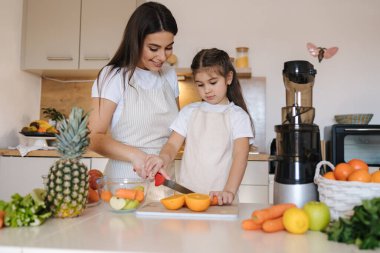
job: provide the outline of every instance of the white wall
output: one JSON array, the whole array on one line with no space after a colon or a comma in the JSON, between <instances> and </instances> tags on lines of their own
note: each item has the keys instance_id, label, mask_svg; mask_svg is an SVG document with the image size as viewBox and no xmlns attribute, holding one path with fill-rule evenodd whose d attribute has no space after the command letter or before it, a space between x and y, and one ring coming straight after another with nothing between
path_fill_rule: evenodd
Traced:
<instances>
[{"instance_id":1,"label":"white wall","mask_svg":"<svg viewBox=\"0 0 380 253\"><path fill-rule=\"evenodd\" d=\"M27 73L20 70L20 54L21 38L22 16L22 0L0 0L0 92L0 148L5 148L19 144L19 132L22 126L39 117L40 93L40 78Z\"/></svg>"},{"instance_id":2,"label":"white wall","mask_svg":"<svg viewBox=\"0 0 380 253\"><path fill-rule=\"evenodd\" d=\"M178 23L179 32L176 38L174 50L179 59L179 66L188 67L191 63L192 58L199 49L207 47L218 47L224 49L234 57L236 46L246 46L250 47L249 56L254 76L267 76L267 103L266 107L267 127L266 131L268 147L271 140L275 136L274 125L281 123L281 107L285 106L285 90L282 79L283 62L290 60L306 60L311 62L318 71L314 85L313 104L316 110L316 117L314 122L319 125L322 133L324 126L334 124L334 115L348 113L375 113L370 124L380 124L380 0L321 0L317 1L307 0L233 0L159 0L172 11ZM319 63L316 58L310 56L306 48L306 42L312 42L318 46L328 47L339 46L339 52L331 59L326 59Z\"/></svg>"},{"instance_id":3,"label":"white wall","mask_svg":"<svg viewBox=\"0 0 380 253\"><path fill-rule=\"evenodd\" d=\"M315 123L319 125L322 132L324 126L334 124L334 114L369 112L375 114L371 124L380 124L380 31L380 0L289 0L285 1L275 0L159 0L170 8L178 21L179 31L175 44L175 53L179 58L179 67L189 67L192 58L199 49L206 47L219 47L234 55L236 46L248 46L250 50L250 60L254 75L267 77L267 103L266 107L268 151L270 140L275 136L274 125L281 123L281 109L285 104L285 91L281 75L284 61L302 59L313 63L318 72L316 78L313 97L316 110ZM0 148L17 145L21 127L39 116L40 90L40 78L34 76L20 70L20 58L22 7L22 0L0 0L0 109ZM305 44L309 41L323 47L338 46L340 51L332 59L324 60L320 63L307 52Z\"/></svg>"}]
</instances>

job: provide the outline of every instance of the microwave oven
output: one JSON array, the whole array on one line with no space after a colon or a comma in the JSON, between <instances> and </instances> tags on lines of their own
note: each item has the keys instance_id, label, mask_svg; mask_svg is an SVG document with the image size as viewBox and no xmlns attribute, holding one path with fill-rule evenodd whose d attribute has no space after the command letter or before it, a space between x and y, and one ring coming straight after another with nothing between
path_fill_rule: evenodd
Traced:
<instances>
[{"instance_id":1,"label":"microwave oven","mask_svg":"<svg viewBox=\"0 0 380 253\"><path fill-rule=\"evenodd\" d=\"M325 127L324 132L326 159L336 165L342 162L347 162L354 158L360 159L366 162L371 167L380 167L380 125L371 125L349 124L336 124L331 126Z\"/></svg>"}]
</instances>

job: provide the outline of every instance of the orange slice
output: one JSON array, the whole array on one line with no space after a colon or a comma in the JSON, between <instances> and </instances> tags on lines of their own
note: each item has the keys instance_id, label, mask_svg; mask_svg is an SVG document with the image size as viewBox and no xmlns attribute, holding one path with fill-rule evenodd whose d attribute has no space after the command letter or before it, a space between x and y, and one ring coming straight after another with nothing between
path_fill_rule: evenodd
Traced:
<instances>
[{"instance_id":1,"label":"orange slice","mask_svg":"<svg viewBox=\"0 0 380 253\"><path fill-rule=\"evenodd\" d=\"M185 201L188 208L193 211L198 211L198 212L207 210L211 203L209 195L197 193L191 193L185 195Z\"/></svg>"},{"instance_id":2,"label":"orange slice","mask_svg":"<svg viewBox=\"0 0 380 253\"><path fill-rule=\"evenodd\" d=\"M184 205L185 201L185 195L179 194L175 194L175 195L165 198L161 199L160 201L164 206L166 208L170 210L176 210L180 208Z\"/></svg>"}]
</instances>

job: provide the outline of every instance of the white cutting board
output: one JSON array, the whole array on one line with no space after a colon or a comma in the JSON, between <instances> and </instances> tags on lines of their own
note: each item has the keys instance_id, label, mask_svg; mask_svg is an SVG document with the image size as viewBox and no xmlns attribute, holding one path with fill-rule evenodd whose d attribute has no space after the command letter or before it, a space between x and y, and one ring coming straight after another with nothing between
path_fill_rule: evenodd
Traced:
<instances>
[{"instance_id":1,"label":"white cutting board","mask_svg":"<svg viewBox=\"0 0 380 253\"><path fill-rule=\"evenodd\" d=\"M190 218L199 219L237 219L238 215L238 204L219 206L210 206L206 211L198 212L193 211L186 207L182 207L181 209L175 210L169 210L164 207L160 202L152 202L144 205L137 210L136 211L136 216L143 217L164 217L177 218L192 219Z\"/></svg>"}]
</instances>

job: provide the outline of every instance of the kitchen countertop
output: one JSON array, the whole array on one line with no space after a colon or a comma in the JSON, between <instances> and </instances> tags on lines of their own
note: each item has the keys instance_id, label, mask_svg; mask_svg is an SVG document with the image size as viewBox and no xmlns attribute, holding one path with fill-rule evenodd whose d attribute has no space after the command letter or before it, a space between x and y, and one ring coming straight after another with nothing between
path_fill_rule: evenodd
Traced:
<instances>
[{"instance_id":1,"label":"kitchen countertop","mask_svg":"<svg viewBox=\"0 0 380 253\"><path fill-rule=\"evenodd\" d=\"M354 246L328 241L326 235L320 232L309 231L303 235L294 235L284 231L270 234L259 231L245 231L240 228L241 220L248 218L253 210L265 207L265 205L255 204L239 204L239 215L237 219L229 220L185 219L163 218L148 218L136 217L134 213L115 213L108 210L106 206L102 204L96 207L88 208L82 216L76 218L60 219L50 219L39 227L7 228L0 229L0 252L14 253L75 252L164 252L192 252L213 252L224 253L239 252L294 253L321 252L325 253L334 252L376 252L374 251L360 251Z\"/></svg>"},{"instance_id":2,"label":"kitchen countertop","mask_svg":"<svg viewBox=\"0 0 380 253\"><path fill-rule=\"evenodd\" d=\"M59 157L58 151L54 150L34 150L36 151L31 151L25 156L28 157ZM265 153L258 153L252 154L250 153L248 157L248 161L267 161L271 159L270 155ZM20 156L20 152L16 149L0 149L0 156ZM85 158L102 158L104 157L100 155L93 151L87 150L83 156ZM183 152L181 151L177 153L176 159L181 159L182 157Z\"/></svg>"}]
</instances>

